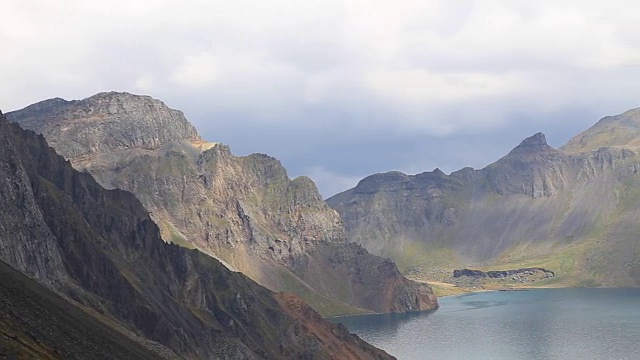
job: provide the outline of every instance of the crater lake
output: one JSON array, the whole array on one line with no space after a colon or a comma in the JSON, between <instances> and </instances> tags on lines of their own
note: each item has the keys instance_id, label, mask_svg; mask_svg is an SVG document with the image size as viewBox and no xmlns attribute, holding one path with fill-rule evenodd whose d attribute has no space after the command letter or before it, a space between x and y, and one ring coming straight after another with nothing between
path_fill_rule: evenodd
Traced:
<instances>
[{"instance_id":1,"label":"crater lake","mask_svg":"<svg viewBox=\"0 0 640 360\"><path fill-rule=\"evenodd\" d=\"M430 312L404 314L370 315L334 318L330 321L343 323L350 331L401 360L426 359L510 359L568 359L596 360L609 359L640 359L640 289L537 289L525 291L504 291L469 293L464 295L439 298L440 309Z\"/></svg>"}]
</instances>

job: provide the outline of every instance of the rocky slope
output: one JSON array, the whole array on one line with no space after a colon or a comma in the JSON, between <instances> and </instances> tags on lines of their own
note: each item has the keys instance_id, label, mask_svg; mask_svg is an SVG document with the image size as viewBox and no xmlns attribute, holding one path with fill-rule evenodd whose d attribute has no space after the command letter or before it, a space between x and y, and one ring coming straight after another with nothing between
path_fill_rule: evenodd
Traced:
<instances>
[{"instance_id":1,"label":"rocky slope","mask_svg":"<svg viewBox=\"0 0 640 360\"><path fill-rule=\"evenodd\" d=\"M160 227L165 240L188 247L196 248L221 260L231 268L242 272L272 290L293 292L303 297L325 315L359 312L400 312L430 309L438 305L428 285L408 281L390 261L371 255L358 245L347 242L340 216L327 206L310 179L302 177L291 180L278 160L263 154L255 154L243 157L234 156L227 145L204 142L182 114L149 97L120 93L102 93L80 101L48 100L8 114L10 120L44 135L52 146L71 162L76 169L89 172L106 188L118 188L130 191L138 197Z\"/></svg>"},{"instance_id":2,"label":"rocky slope","mask_svg":"<svg viewBox=\"0 0 640 360\"><path fill-rule=\"evenodd\" d=\"M0 359L110 359L114 360L125 359L161 359L160 356L105 324L95 317L89 315L49 289L0 261L0 334Z\"/></svg>"},{"instance_id":3,"label":"rocky slope","mask_svg":"<svg viewBox=\"0 0 640 360\"><path fill-rule=\"evenodd\" d=\"M621 115L605 118L558 150L547 145L544 136L540 133L526 139L503 158L481 170L466 168L448 175L438 170L415 175L407 175L396 172L373 175L364 179L354 188L328 199L327 203L341 214L350 240L358 242L374 253L392 257L406 271L429 278L438 278L437 273L463 267L482 267L486 270L531 267L542 267L554 271L557 277L542 280L540 284L603 286L640 286L640 249L637 245L637 231L640 224L640 178L638 174L640 159L635 144L640 142L639 109Z\"/></svg>"},{"instance_id":4,"label":"rocky slope","mask_svg":"<svg viewBox=\"0 0 640 360\"><path fill-rule=\"evenodd\" d=\"M392 358L347 332L344 327L327 323L295 296L271 292L239 273L231 272L214 259L197 251L162 242L159 230L142 205L132 194L121 190L105 190L89 174L77 172L48 146L44 138L8 122L0 114L0 259L18 270L59 293L107 326L129 337L163 358L218 359L385 359ZM0 309L21 305L1 303ZM27 336L41 337L38 332ZM109 351L106 346L97 351Z\"/></svg>"}]
</instances>

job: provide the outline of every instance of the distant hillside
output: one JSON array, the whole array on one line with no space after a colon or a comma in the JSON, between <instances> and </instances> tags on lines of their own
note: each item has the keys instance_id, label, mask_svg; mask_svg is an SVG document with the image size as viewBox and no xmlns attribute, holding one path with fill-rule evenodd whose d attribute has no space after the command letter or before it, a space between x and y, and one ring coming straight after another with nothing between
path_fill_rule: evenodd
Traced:
<instances>
[{"instance_id":1,"label":"distant hillside","mask_svg":"<svg viewBox=\"0 0 640 360\"><path fill-rule=\"evenodd\" d=\"M497 269L539 266L552 270L559 276L541 281L539 285L622 286L640 286L640 249L638 238L640 227L640 158L636 146L640 141L640 111L632 110L621 115L605 118L558 150L547 145L543 134L537 134L525 140L504 157L480 171L468 168L446 175L439 170L412 175L395 172L373 175L361 180L356 187L328 199L326 203L339 212L345 224L348 239L362 244L375 254L389 256L398 262L403 270L425 278L437 278L441 272L463 267L477 267Z\"/></svg>"}]
</instances>

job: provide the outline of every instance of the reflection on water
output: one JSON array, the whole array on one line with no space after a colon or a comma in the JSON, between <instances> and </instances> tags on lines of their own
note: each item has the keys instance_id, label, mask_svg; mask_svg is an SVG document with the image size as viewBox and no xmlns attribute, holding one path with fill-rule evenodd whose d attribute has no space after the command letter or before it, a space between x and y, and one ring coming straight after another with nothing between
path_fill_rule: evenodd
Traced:
<instances>
[{"instance_id":1,"label":"reflection on water","mask_svg":"<svg viewBox=\"0 0 640 360\"><path fill-rule=\"evenodd\" d=\"M498 306L507 304L507 302L505 301L467 301L463 304L470 307L470 309L465 309L463 310L468 310L484 308L487 307Z\"/></svg>"},{"instance_id":2,"label":"reflection on water","mask_svg":"<svg viewBox=\"0 0 640 360\"><path fill-rule=\"evenodd\" d=\"M358 315L354 316L336 317L327 319L327 320L338 323L338 322L342 323L350 329L355 328L367 333L379 333L387 335L395 335L404 323L407 323L418 319L427 317L434 313L437 309L432 311L416 312L411 313L393 314Z\"/></svg>"},{"instance_id":3,"label":"reflection on water","mask_svg":"<svg viewBox=\"0 0 640 360\"><path fill-rule=\"evenodd\" d=\"M427 313L360 316L331 319L340 322L368 341L401 359L584 359L588 360L613 359L640 359L640 289L541 289L529 291L475 293L440 299L441 309Z\"/></svg>"}]
</instances>

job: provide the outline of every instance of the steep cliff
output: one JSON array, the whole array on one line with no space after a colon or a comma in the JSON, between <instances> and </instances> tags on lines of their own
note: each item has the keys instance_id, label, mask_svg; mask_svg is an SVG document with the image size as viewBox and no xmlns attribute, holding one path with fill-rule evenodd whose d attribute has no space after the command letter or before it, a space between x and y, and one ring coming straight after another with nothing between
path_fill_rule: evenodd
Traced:
<instances>
[{"instance_id":1,"label":"steep cliff","mask_svg":"<svg viewBox=\"0 0 640 360\"><path fill-rule=\"evenodd\" d=\"M325 322L312 310L294 297L274 293L258 285L240 273L231 272L217 261L199 252L163 242L158 229L140 202L130 193L120 190L105 190L89 174L77 172L48 146L44 138L8 122L0 116L0 259L62 295L108 327L130 338L163 358L226 359L386 359L391 357L367 344L341 327ZM21 305L2 302L2 308ZM49 339L37 332L29 336ZM107 346L97 351L109 351Z\"/></svg>"},{"instance_id":2,"label":"steep cliff","mask_svg":"<svg viewBox=\"0 0 640 360\"><path fill-rule=\"evenodd\" d=\"M496 162L483 169L481 173L491 185L491 189L500 195L513 194L523 194L533 198L548 197L552 196L563 189L568 170L567 166L568 160L564 154L548 145L544 134L538 133L524 140L507 155Z\"/></svg>"},{"instance_id":3,"label":"steep cliff","mask_svg":"<svg viewBox=\"0 0 640 360\"><path fill-rule=\"evenodd\" d=\"M263 154L255 154L243 157L234 156L227 145L204 142L180 113L151 98L123 93L102 93L80 101L48 100L8 114L10 120L44 135L50 143L79 170L90 172L103 187L129 190L137 196L160 227L164 239L170 242L198 249L221 260L231 268L240 271L271 290L292 292L301 296L325 315L359 312L398 312L424 310L436 307L437 303L428 286L410 281L403 277L395 266L346 241L343 225L338 213L328 207L309 178L301 177L291 180L278 160Z\"/></svg>"},{"instance_id":4,"label":"steep cliff","mask_svg":"<svg viewBox=\"0 0 640 360\"><path fill-rule=\"evenodd\" d=\"M640 222L640 206L637 200L640 192L638 172L640 161L635 144L640 142L640 128L637 109L621 115L605 118L558 150L547 145L544 135L539 133L525 140L504 157L481 170L466 168L448 175L438 170L411 176L396 172L373 175L364 179L354 188L328 199L327 203L341 214L350 240L361 243L373 253L390 257L399 262L403 269L428 279L438 278L438 272L468 266L479 266L487 269L498 268L544 267L554 271L558 277L542 280L541 284L624 286L640 286L640 265L636 260L640 254L635 230Z\"/></svg>"}]
</instances>

